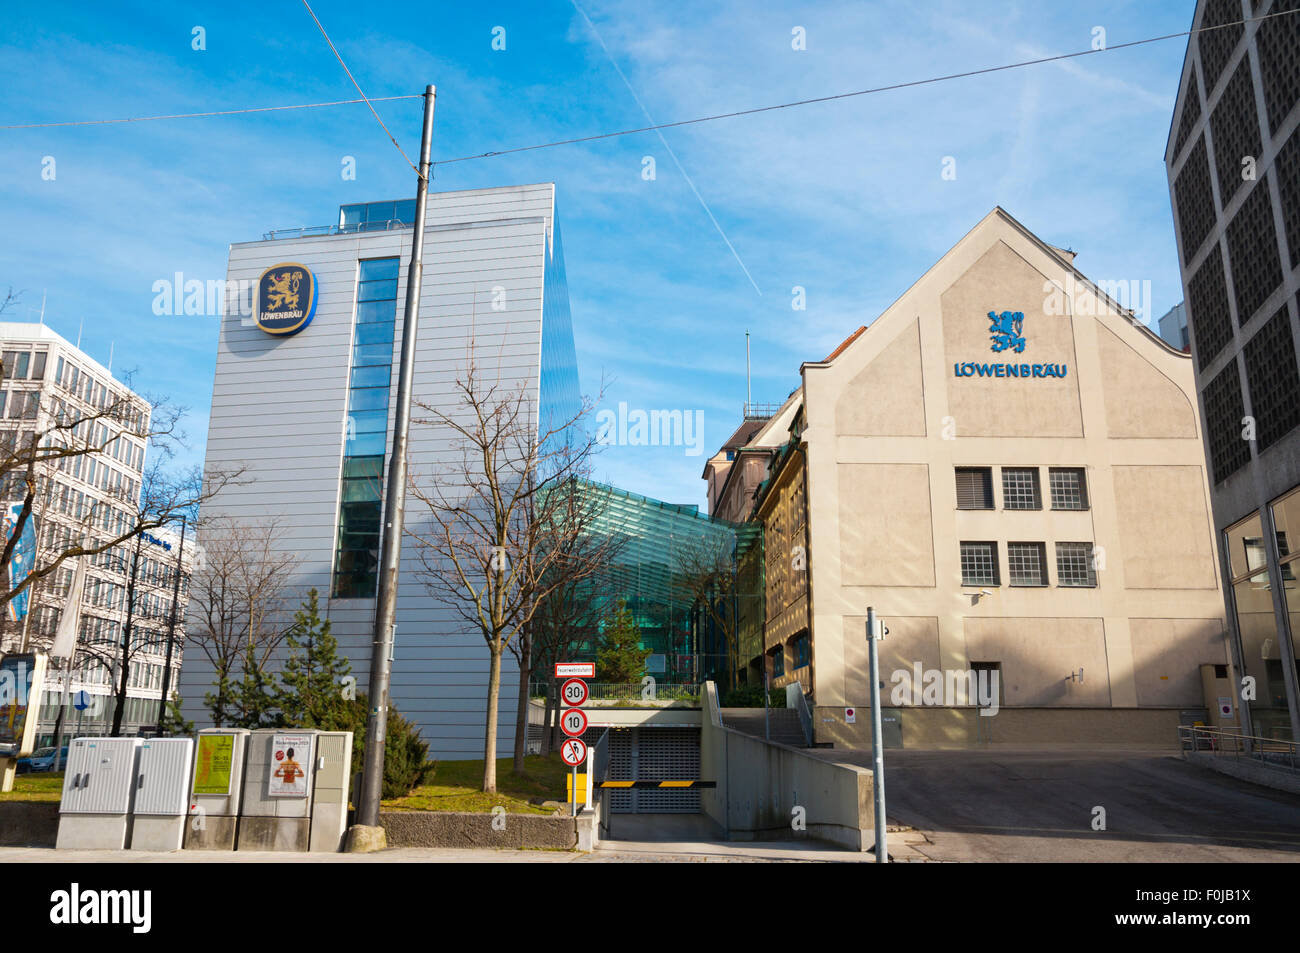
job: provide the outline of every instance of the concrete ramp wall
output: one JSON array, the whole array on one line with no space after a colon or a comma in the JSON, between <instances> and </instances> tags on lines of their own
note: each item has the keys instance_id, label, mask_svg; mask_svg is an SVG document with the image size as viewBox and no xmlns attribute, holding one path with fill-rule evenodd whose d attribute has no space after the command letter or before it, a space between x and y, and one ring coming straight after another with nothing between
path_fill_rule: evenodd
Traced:
<instances>
[{"instance_id":1,"label":"concrete ramp wall","mask_svg":"<svg viewBox=\"0 0 1300 953\"><path fill-rule=\"evenodd\" d=\"M867 769L830 762L799 749L769 742L726 727L722 721L715 683L707 682L702 693L701 777L717 781L717 788L701 790L701 808L732 840L793 839L808 837L836 843L850 850L864 851L874 844L872 773ZM797 818L803 823L803 831L794 825Z\"/></svg>"}]
</instances>

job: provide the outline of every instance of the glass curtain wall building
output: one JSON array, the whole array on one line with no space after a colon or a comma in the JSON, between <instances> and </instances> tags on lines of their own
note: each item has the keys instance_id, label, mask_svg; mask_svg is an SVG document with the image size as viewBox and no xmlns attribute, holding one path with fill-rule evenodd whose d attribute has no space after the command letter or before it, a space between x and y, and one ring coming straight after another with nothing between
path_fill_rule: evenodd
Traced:
<instances>
[{"instance_id":1,"label":"glass curtain wall building","mask_svg":"<svg viewBox=\"0 0 1300 953\"><path fill-rule=\"evenodd\" d=\"M595 659L604 625L619 600L625 601L641 631L641 647L651 652L645 671L662 684L696 684L710 678L725 686L729 677L728 626L735 633L743 626L748 603L759 605L758 616L761 620L761 576L744 573L745 555L754 550L761 555L761 528L755 524L735 524L699 514L698 506L670 504L604 484L584 482L581 490L593 499L593 536L615 540L615 554L607 570L580 584L579 601L590 607L591 637L574 649L580 660ZM731 577L712 593L713 609L702 605L697 569L702 563L713 565L715 555L719 566ZM537 677L547 675L539 668ZM553 660L541 659L540 666Z\"/></svg>"}]
</instances>

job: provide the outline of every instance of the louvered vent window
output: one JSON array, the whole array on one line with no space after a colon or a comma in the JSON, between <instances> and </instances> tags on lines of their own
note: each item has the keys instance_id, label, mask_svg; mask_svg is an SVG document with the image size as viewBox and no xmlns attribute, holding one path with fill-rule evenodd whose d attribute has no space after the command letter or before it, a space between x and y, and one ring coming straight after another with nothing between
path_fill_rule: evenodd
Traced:
<instances>
[{"instance_id":1,"label":"louvered vent window","mask_svg":"<svg viewBox=\"0 0 1300 953\"><path fill-rule=\"evenodd\" d=\"M994 508L991 468L956 468L956 488L958 509L967 510L985 510Z\"/></svg>"}]
</instances>

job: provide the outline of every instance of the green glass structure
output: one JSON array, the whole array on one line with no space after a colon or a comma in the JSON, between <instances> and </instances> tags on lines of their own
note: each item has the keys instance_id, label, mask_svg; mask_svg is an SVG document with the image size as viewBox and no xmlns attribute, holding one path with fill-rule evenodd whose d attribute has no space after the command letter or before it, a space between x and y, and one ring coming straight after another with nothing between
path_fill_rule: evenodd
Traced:
<instances>
[{"instance_id":1,"label":"green glass structure","mask_svg":"<svg viewBox=\"0 0 1300 953\"><path fill-rule=\"evenodd\" d=\"M600 483L582 482L582 492L596 495L591 504L596 514L591 533L616 540L616 553L608 568L580 586L596 620L591 638L579 647L583 658L595 658L601 621L610 614L617 600L625 600L642 633L641 647L652 653L645 670L663 684L696 684L708 678L728 683L732 655L727 646L735 639L738 622L754 614L746 609L762 603L761 579L738 571L739 564L756 547L761 550L761 527L757 524L737 524L701 515L697 506L666 503ZM702 566L717 568L713 585L701 585Z\"/></svg>"}]
</instances>

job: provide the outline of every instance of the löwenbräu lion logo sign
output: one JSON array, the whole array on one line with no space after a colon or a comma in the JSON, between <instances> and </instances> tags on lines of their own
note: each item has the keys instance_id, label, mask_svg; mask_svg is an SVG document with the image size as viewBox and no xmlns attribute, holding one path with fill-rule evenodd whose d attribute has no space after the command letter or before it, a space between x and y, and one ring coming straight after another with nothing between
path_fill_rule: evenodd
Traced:
<instances>
[{"instance_id":1,"label":"l\u00f6wenbr\u00e4u lion logo sign","mask_svg":"<svg viewBox=\"0 0 1300 953\"><path fill-rule=\"evenodd\" d=\"M296 263L281 263L268 268L259 278L255 314L257 327L268 333L278 335L288 335L296 333L308 325L313 318L317 299L317 282L315 276L306 266Z\"/></svg>"}]
</instances>

